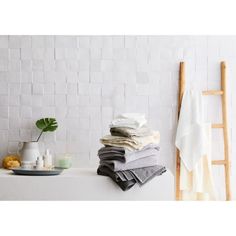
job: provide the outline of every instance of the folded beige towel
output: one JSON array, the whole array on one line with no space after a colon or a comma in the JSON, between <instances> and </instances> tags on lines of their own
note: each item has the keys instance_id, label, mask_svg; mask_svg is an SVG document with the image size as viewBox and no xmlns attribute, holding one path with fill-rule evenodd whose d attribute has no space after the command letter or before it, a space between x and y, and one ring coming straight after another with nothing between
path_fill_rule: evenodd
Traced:
<instances>
[{"instance_id":1,"label":"folded beige towel","mask_svg":"<svg viewBox=\"0 0 236 236\"><path fill-rule=\"evenodd\" d=\"M158 131L154 131L153 130L152 135L141 137L137 137L135 136L130 138L126 137L116 136L107 135L100 139L100 141L103 145L110 146L121 147L126 148L131 151L134 150L139 150L143 148L147 145L152 143L154 144L158 144L160 141L160 135Z\"/></svg>"}]
</instances>

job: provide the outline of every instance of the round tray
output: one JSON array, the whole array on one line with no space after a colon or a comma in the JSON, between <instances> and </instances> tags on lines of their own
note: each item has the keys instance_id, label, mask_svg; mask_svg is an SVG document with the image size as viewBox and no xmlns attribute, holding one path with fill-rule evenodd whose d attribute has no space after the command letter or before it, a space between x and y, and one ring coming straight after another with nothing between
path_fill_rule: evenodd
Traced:
<instances>
[{"instance_id":1,"label":"round tray","mask_svg":"<svg viewBox=\"0 0 236 236\"><path fill-rule=\"evenodd\" d=\"M14 172L14 174L18 175L22 175L39 176L49 176L58 175L62 173L63 169L61 168L56 168L49 170L43 170L29 169L15 168L10 169Z\"/></svg>"}]
</instances>

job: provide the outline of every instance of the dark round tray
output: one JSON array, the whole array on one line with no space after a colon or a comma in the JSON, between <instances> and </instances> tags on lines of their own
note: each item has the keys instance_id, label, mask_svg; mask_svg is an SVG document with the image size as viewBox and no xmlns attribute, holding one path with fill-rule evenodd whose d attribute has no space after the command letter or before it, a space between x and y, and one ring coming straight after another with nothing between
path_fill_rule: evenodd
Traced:
<instances>
[{"instance_id":1,"label":"dark round tray","mask_svg":"<svg viewBox=\"0 0 236 236\"><path fill-rule=\"evenodd\" d=\"M15 168L10 169L14 172L14 174L18 175L22 175L39 176L49 176L58 175L62 173L63 169L61 168L56 168L49 170L43 170L29 169Z\"/></svg>"}]
</instances>

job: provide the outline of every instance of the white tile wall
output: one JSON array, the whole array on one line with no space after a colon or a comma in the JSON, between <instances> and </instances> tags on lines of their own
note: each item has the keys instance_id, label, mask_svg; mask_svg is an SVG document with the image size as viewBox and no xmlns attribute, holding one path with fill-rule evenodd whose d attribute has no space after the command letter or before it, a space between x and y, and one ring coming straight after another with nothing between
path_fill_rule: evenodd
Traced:
<instances>
[{"instance_id":1,"label":"white tile wall","mask_svg":"<svg viewBox=\"0 0 236 236\"><path fill-rule=\"evenodd\" d=\"M39 118L47 116L54 116L58 119L59 127L55 133L47 133L42 138L42 147L48 146L57 155L67 152L72 154L75 166L81 166L96 165L97 161L96 152L100 145L98 139L109 131L108 126L111 119L117 114L123 112L145 112L151 127L161 131L161 155L170 168L173 168L174 153L174 138L176 126L176 112L178 85L178 68L180 60L185 60L187 64L187 74L188 86L193 86L200 89L219 89L220 76L219 61L226 60L228 67L229 97L229 119L232 165L232 183L234 198L236 198L236 191L234 187L236 183L236 163L235 159L236 151L236 126L234 121L236 117L235 91L236 85L236 36L0 36L0 131L1 143L0 155L16 151L18 141L25 141L33 139L37 136L37 130L34 126L34 122ZM208 107L208 118L213 121L219 121L219 100L207 99ZM218 159L222 157L222 144L218 131L214 131L213 158ZM217 181L217 187L220 197L224 197L221 178L223 174L221 168L213 170Z\"/></svg>"}]
</instances>

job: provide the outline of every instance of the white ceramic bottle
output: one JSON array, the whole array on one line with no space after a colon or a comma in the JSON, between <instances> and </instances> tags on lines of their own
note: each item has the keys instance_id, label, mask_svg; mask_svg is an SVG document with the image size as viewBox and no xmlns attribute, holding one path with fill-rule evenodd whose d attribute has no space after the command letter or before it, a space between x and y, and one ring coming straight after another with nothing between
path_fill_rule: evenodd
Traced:
<instances>
[{"instance_id":1,"label":"white ceramic bottle","mask_svg":"<svg viewBox=\"0 0 236 236\"><path fill-rule=\"evenodd\" d=\"M39 170L43 169L44 165L44 160L43 162L42 156L38 156L36 162L36 169Z\"/></svg>"},{"instance_id":2,"label":"white ceramic bottle","mask_svg":"<svg viewBox=\"0 0 236 236\"><path fill-rule=\"evenodd\" d=\"M53 161L52 156L49 151L49 149L46 149L44 157L44 167L49 169L50 168L54 167L53 166Z\"/></svg>"}]
</instances>

